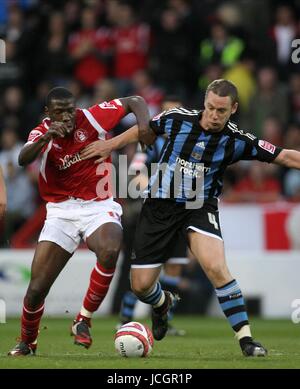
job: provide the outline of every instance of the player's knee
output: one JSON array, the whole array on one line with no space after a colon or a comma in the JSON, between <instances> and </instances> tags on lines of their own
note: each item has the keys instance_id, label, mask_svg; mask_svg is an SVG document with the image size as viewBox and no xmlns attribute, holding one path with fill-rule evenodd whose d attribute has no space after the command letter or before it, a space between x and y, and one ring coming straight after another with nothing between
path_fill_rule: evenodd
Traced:
<instances>
[{"instance_id":1,"label":"player's knee","mask_svg":"<svg viewBox=\"0 0 300 389\"><path fill-rule=\"evenodd\" d=\"M115 266L117 262L118 257L120 248L116 245L111 244L105 247L101 247L99 250L97 254L97 259L100 264L105 268L110 268Z\"/></svg>"},{"instance_id":2,"label":"player's knee","mask_svg":"<svg viewBox=\"0 0 300 389\"><path fill-rule=\"evenodd\" d=\"M149 292L152 288L151 289L152 285L146 282L144 282L141 280L132 280L131 284L131 288L134 294L138 296L143 296L149 294Z\"/></svg>"}]
</instances>

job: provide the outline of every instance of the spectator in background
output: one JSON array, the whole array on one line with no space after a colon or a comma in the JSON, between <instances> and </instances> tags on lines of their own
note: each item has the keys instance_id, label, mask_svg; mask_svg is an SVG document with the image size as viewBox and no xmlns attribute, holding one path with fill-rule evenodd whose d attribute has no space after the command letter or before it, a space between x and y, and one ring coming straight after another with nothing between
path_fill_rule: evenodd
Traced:
<instances>
[{"instance_id":1,"label":"spectator in background","mask_svg":"<svg viewBox=\"0 0 300 389\"><path fill-rule=\"evenodd\" d=\"M81 28L78 32L71 34L69 42L69 52L74 62L74 76L86 89L91 90L98 80L105 78L108 75L109 69L108 65L111 53L111 35L108 28L104 27L97 28L96 21L96 16L93 9L87 7L83 9L81 16Z\"/></svg>"},{"instance_id":2,"label":"spectator in background","mask_svg":"<svg viewBox=\"0 0 300 389\"><path fill-rule=\"evenodd\" d=\"M27 123L27 119L26 112L24 104L24 97L23 92L21 88L16 86L11 86L5 90L3 97L2 103L0 109L1 114L0 115L0 120L3 126L6 125L8 118L13 119L10 121L15 123L15 128L17 131L19 137L24 140L26 139L27 135L24 131L24 124Z\"/></svg>"},{"instance_id":3,"label":"spectator in background","mask_svg":"<svg viewBox=\"0 0 300 389\"><path fill-rule=\"evenodd\" d=\"M281 186L279 181L276 177L273 172L273 165L271 170L272 174L270 176L270 171L269 167L262 164L256 161L252 161L249 167L248 175L240 180L233 188L232 192L224 199L228 202L239 202L262 203L272 202L277 201L281 199Z\"/></svg>"},{"instance_id":4,"label":"spectator in background","mask_svg":"<svg viewBox=\"0 0 300 389\"><path fill-rule=\"evenodd\" d=\"M22 87L26 88L26 91L31 92L34 87L39 75L36 68L36 60L39 52L38 47L38 43L40 39L40 32L38 29L40 20L37 12L25 16L24 12L16 2L9 2L8 13L8 22L5 29L5 41L10 42L14 44L14 50L13 59L18 66L22 69Z\"/></svg>"},{"instance_id":5,"label":"spectator in background","mask_svg":"<svg viewBox=\"0 0 300 389\"><path fill-rule=\"evenodd\" d=\"M264 67L259 70L258 75L258 83L257 90L250 100L248 113L247 114L247 121L248 127L252 129L255 135L260 138L262 135L261 133L264 121L270 116L277 117L284 127L288 121L288 96L286 87L282 85L278 82L276 69L269 67Z\"/></svg>"},{"instance_id":6,"label":"spectator in background","mask_svg":"<svg viewBox=\"0 0 300 389\"><path fill-rule=\"evenodd\" d=\"M250 99L254 95L256 88L256 80L254 76L255 64L253 59L245 55L243 55L239 61L231 67L225 71L222 77L231 81L235 84L240 92L239 95L239 106L241 119L245 115L249 108Z\"/></svg>"},{"instance_id":7,"label":"spectator in background","mask_svg":"<svg viewBox=\"0 0 300 389\"><path fill-rule=\"evenodd\" d=\"M174 9L168 8L162 12L159 25L154 32L154 42L151 53L152 55L150 69L156 82L169 94L175 94L184 99L187 97L189 90L194 87L190 82L190 73L193 73L193 67L196 62L195 57L195 53L193 49L192 36L187 39L185 27L181 24L181 20L177 13Z\"/></svg>"},{"instance_id":8,"label":"spectator in background","mask_svg":"<svg viewBox=\"0 0 300 389\"><path fill-rule=\"evenodd\" d=\"M237 36L231 36L223 23L220 22L216 22L211 26L210 37L204 40L200 44L200 54L199 61L201 68L205 67L211 63L218 62L225 68L229 68L238 62L241 56L245 49L245 42Z\"/></svg>"},{"instance_id":9,"label":"spectator in background","mask_svg":"<svg viewBox=\"0 0 300 389\"><path fill-rule=\"evenodd\" d=\"M1 63L0 70L0 86L2 91L6 87L13 85L20 85L23 81L24 71L20 63L17 59L17 48L16 43L7 40L5 45L6 63Z\"/></svg>"},{"instance_id":10,"label":"spectator in background","mask_svg":"<svg viewBox=\"0 0 300 389\"><path fill-rule=\"evenodd\" d=\"M114 70L113 75L117 80L119 90L121 95L126 95L131 93L131 79L136 72L147 68L148 64L148 59L150 44L150 28L148 24L139 22L135 13L133 7L129 4L120 1L116 3L118 19L115 19L115 25L113 29L114 65Z\"/></svg>"},{"instance_id":11,"label":"spectator in background","mask_svg":"<svg viewBox=\"0 0 300 389\"><path fill-rule=\"evenodd\" d=\"M31 214L34 210L35 206L35 193L29 178L24 170L18 166L18 156L22 146L18 139L17 133L11 129L4 129L1 136L1 144L2 150L0 153L0 164L3 168L3 173L6 184L8 201L7 207L7 211L4 225L4 229L1 240L0 245L6 247L9 243L10 239L14 233Z\"/></svg>"},{"instance_id":12,"label":"spectator in background","mask_svg":"<svg viewBox=\"0 0 300 389\"><path fill-rule=\"evenodd\" d=\"M118 90L113 80L107 79L105 79L98 82L97 83L94 88L94 93L92 99L92 103L95 104L105 101L110 101L116 98L119 94Z\"/></svg>"},{"instance_id":13,"label":"spectator in background","mask_svg":"<svg viewBox=\"0 0 300 389\"><path fill-rule=\"evenodd\" d=\"M67 49L67 43L66 26L63 13L55 12L50 15L48 25L48 33L41 42L40 49L40 56L38 57L39 63L38 65L40 74L43 79L46 79L54 84L60 84L65 83L68 76L70 64L70 60L68 55L66 55Z\"/></svg>"},{"instance_id":14,"label":"spectator in background","mask_svg":"<svg viewBox=\"0 0 300 389\"><path fill-rule=\"evenodd\" d=\"M1 165L0 166L0 222L4 215L6 209L7 203L7 201L6 188Z\"/></svg>"},{"instance_id":15,"label":"spectator in background","mask_svg":"<svg viewBox=\"0 0 300 389\"><path fill-rule=\"evenodd\" d=\"M67 82L66 86L68 90L72 93L75 99L76 103L76 105L80 108L84 109L89 107L90 105L91 107L91 94L86 92L79 81L75 79L71 79Z\"/></svg>"},{"instance_id":16,"label":"spectator in background","mask_svg":"<svg viewBox=\"0 0 300 389\"><path fill-rule=\"evenodd\" d=\"M22 138L26 139L27 135L31 128L34 128L35 124L40 121L44 118L44 110L46 98L49 92L53 85L47 80L43 80L38 83L34 96L27 100L26 105L26 122L23 127L23 133Z\"/></svg>"},{"instance_id":17,"label":"spectator in background","mask_svg":"<svg viewBox=\"0 0 300 389\"><path fill-rule=\"evenodd\" d=\"M283 146L283 133L282 126L279 120L275 117L269 116L264 122L262 128L262 138L270 143L275 144L279 146Z\"/></svg>"},{"instance_id":18,"label":"spectator in background","mask_svg":"<svg viewBox=\"0 0 300 389\"><path fill-rule=\"evenodd\" d=\"M290 76L289 83L289 90L290 92L289 96L290 110L291 120L296 123L300 124L300 73L295 73Z\"/></svg>"},{"instance_id":19,"label":"spectator in background","mask_svg":"<svg viewBox=\"0 0 300 389\"><path fill-rule=\"evenodd\" d=\"M276 19L275 23L272 27L271 31L271 35L274 40L276 45L276 49L278 68L279 74L281 79L286 79L288 75L288 71L291 57L291 52L292 48L291 46L292 40L296 37L297 33L297 29L296 22L293 9L288 5L284 4L279 6L276 11Z\"/></svg>"},{"instance_id":20,"label":"spectator in background","mask_svg":"<svg viewBox=\"0 0 300 389\"><path fill-rule=\"evenodd\" d=\"M287 170L283 180L284 190L285 195L287 196L289 201L296 202L300 202L300 174L298 170L290 169L292 170ZM300 124L291 124L285 134L285 143L284 147L292 147L296 150L300 151Z\"/></svg>"},{"instance_id":21,"label":"spectator in background","mask_svg":"<svg viewBox=\"0 0 300 389\"><path fill-rule=\"evenodd\" d=\"M148 106L149 111L151 116L153 116L160 112L161 112L161 106L164 96L162 90L154 84L153 80L150 75L146 70L140 70L134 74L132 79L133 87L134 94L142 96L145 100Z\"/></svg>"}]
</instances>

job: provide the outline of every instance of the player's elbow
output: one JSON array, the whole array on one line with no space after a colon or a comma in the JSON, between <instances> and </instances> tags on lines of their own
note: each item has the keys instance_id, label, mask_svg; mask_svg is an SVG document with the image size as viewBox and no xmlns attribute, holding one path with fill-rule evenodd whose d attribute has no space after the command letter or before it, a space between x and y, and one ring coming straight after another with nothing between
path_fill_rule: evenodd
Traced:
<instances>
[{"instance_id":1,"label":"player's elbow","mask_svg":"<svg viewBox=\"0 0 300 389\"><path fill-rule=\"evenodd\" d=\"M26 156L24 151L26 150L22 149L18 157L18 164L23 167L27 165L28 163Z\"/></svg>"},{"instance_id":2,"label":"player's elbow","mask_svg":"<svg viewBox=\"0 0 300 389\"><path fill-rule=\"evenodd\" d=\"M22 153L21 151L18 157L18 162L19 166L25 166L25 164L26 164L22 154Z\"/></svg>"},{"instance_id":3,"label":"player's elbow","mask_svg":"<svg viewBox=\"0 0 300 389\"><path fill-rule=\"evenodd\" d=\"M142 96L136 95L132 96L130 96L130 102L135 103L133 104L138 104L147 105L145 100Z\"/></svg>"}]
</instances>

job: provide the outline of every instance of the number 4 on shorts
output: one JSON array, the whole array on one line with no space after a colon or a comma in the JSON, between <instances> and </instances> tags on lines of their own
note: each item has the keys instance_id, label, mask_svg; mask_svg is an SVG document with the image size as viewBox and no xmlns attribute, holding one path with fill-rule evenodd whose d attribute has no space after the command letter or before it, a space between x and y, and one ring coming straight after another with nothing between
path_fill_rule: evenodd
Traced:
<instances>
[{"instance_id":1,"label":"number 4 on shorts","mask_svg":"<svg viewBox=\"0 0 300 389\"><path fill-rule=\"evenodd\" d=\"M216 219L215 215L211 213L208 213L208 219L211 225L212 224L216 230L219 230L219 227L217 222Z\"/></svg>"}]
</instances>

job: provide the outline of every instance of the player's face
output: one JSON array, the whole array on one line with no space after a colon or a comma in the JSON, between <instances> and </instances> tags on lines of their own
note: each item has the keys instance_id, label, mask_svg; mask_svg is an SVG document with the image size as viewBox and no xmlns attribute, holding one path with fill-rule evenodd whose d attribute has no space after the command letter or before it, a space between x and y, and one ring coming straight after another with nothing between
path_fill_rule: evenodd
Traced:
<instances>
[{"instance_id":1,"label":"player's face","mask_svg":"<svg viewBox=\"0 0 300 389\"><path fill-rule=\"evenodd\" d=\"M46 113L50 118L52 122L56 121L59 122L63 122L69 132L70 132L74 129L76 113L75 104L74 99L72 99L54 100L56 99L52 100L50 106L46 108Z\"/></svg>"},{"instance_id":2,"label":"player's face","mask_svg":"<svg viewBox=\"0 0 300 389\"><path fill-rule=\"evenodd\" d=\"M221 97L211 91L209 91L207 95L204 103L205 109L203 113L201 124L205 129L213 131L221 131L232 114L236 112L238 103L233 104L230 96Z\"/></svg>"}]
</instances>

